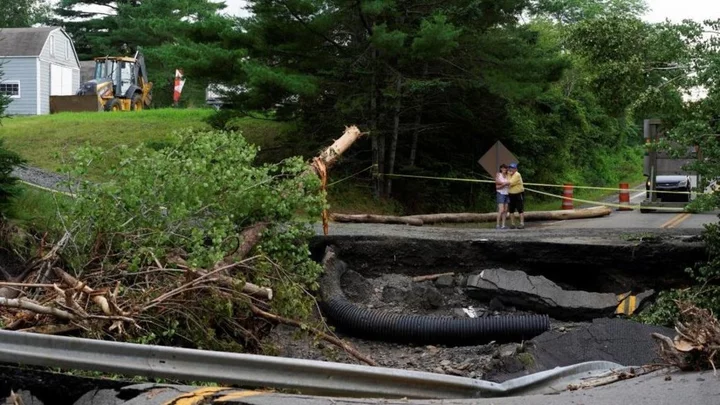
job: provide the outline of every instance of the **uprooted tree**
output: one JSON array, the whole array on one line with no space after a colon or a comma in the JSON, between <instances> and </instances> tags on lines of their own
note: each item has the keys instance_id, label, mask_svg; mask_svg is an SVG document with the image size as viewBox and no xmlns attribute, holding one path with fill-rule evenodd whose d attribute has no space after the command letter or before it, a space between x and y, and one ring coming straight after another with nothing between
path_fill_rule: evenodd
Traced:
<instances>
[{"instance_id":1,"label":"uprooted tree","mask_svg":"<svg viewBox=\"0 0 720 405\"><path fill-rule=\"evenodd\" d=\"M3 283L9 293L0 298L6 328L62 334L73 329L88 337L108 337L130 341L237 351L262 351L261 339L275 321L313 328L310 319L315 303L311 293L322 268L309 257L308 239L315 233L309 223L318 219L325 206L325 195L320 186L324 171L362 134L353 126L309 166L300 158L290 158L278 164L254 165L257 149L236 132L178 132L166 148L155 151L143 147L122 149L120 160L102 184L85 181L74 183L76 198L69 204L59 205L56 233L42 237L32 260L24 265L35 274L27 283ZM100 150L85 147L74 154L74 166L67 172L80 179L104 153Z\"/></svg>"}]
</instances>

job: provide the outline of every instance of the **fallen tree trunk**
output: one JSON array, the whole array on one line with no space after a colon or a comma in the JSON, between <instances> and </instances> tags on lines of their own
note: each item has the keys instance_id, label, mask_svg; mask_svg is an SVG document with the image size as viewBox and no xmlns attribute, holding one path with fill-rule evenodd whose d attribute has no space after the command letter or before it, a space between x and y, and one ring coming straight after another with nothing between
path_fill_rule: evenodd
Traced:
<instances>
[{"instance_id":1,"label":"fallen tree trunk","mask_svg":"<svg viewBox=\"0 0 720 405\"><path fill-rule=\"evenodd\" d=\"M336 222L355 223L372 223L395 224L402 224L416 226L422 226L423 222L421 219L397 216L390 216L366 214L351 215L345 214L331 214L331 219Z\"/></svg>"},{"instance_id":2,"label":"fallen tree trunk","mask_svg":"<svg viewBox=\"0 0 720 405\"><path fill-rule=\"evenodd\" d=\"M35 313L51 315L64 320L74 320L78 317L66 311L55 308L42 305L34 301L21 298L9 299L0 296L0 306L3 306L13 308L25 309Z\"/></svg>"},{"instance_id":3,"label":"fallen tree trunk","mask_svg":"<svg viewBox=\"0 0 720 405\"><path fill-rule=\"evenodd\" d=\"M363 135L361 132L355 125L347 127L343 135L339 138L329 147L322 152L317 158L323 163L326 168L329 168L336 163L337 159L359 138Z\"/></svg>"},{"instance_id":4,"label":"fallen tree trunk","mask_svg":"<svg viewBox=\"0 0 720 405\"><path fill-rule=\"evenodd\" d=\"M603 206L585 209L569 210L525 212L525 221L565 220L595 218L610 215L612 209ZM424 224L455 223L494 222L497 217L497 213L445 213L441 214L418 215L403 217L404 218L417 219L421 220Z\"/></svg>"},{"instance_id":5,"label":"fallen tree trunk","mask_svg":"<svg viewBox=\"0 0 720 405\"><path fill-rule=\"evenodd\" d=\"M322 152L319 156L314 158L309 168L321 179L321 192L325 193L327 187L328 171L330 167L336 163L338 159L356 140L362 136L362 132L355 126L346 127L345 133L329 147ZM324 235L328 235L330 217L327 208L323 208L322 217L323 231Z\"/></svg>"}]
</instances>

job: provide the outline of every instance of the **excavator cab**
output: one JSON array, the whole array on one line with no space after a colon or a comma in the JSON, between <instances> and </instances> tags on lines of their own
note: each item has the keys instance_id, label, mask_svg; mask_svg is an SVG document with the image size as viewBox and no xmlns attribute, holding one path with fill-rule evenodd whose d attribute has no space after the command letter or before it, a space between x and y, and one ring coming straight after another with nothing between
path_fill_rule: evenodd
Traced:
<instances>
[{"instance_id":1,"label":"excavator cab","mask_svg":"<svg viewBox=\"0 0 720 405\"><path fill-rule=\"evenodd\" d=\"M152 83L148 81L144 58L141 53L137 52L134 57L118 56L110 56L95 58L95 70L93 79L81 85L75 96L51 96L51 113L70 111L139 111L150 106L152 99Z\"/></svg>"}]
</instances>

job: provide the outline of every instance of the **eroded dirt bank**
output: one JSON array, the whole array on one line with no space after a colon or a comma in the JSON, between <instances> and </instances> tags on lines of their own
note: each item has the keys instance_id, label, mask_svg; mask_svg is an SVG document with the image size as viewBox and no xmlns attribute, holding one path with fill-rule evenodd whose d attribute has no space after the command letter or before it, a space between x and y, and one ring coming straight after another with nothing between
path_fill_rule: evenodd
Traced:
<instances>
[{"instance_id":1,"label":"eroded dirt bank","mask_svg":"<svg viewBox=\"0 0 720 405\"><path fill-rule=\"evenodd\" d=\"M533 313L500 303L496 299L482 300L470 298L462 286L468 275L492 268L523 271L530 275L542 275L566 289L617 293L682 286L689 281L684 270L703 258L704 248L696 232L649 232L583 231L583 236L544 232L505 234L479 231L426 229L422 234L408 227L382 227L382 233L370 225L366 234L342 231L326 237L317 237L312 244L313 254L319 261L328 245L332 247L349 268L342 278L343 290L348 300L364 308L395 313L459 317L468 317L467 310L479 317ZM655 361L655 349L650 337L653 331L672 335L672 330L644 325L624 318L607 317L585 322L573 322L551 319L550 330L527 342L499 344L492 342L475 346L447 347L440 345L414 345L365 340L339 334L383 366L441 373L498 381L558 366L593 360L607 360L626 365L640 365ZM356 362L340 350L321 342L311 342L307 339L295 340L296 331L278 326L270 339L278 348L278 355L331 361ZM454 276L419 282L413 281L413 277L454 271ZM402 236L407 230L411 237Z\"/></svg>"}]
</instances>

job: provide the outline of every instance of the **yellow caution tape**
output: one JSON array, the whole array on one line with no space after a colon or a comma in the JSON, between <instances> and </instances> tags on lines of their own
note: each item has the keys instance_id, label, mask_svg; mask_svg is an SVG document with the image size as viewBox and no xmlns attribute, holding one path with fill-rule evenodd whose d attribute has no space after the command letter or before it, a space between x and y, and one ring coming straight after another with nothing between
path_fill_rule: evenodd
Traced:
<instances>
[{"instance_id":1,"label":"yellow caution tape","mask_svg":"<svg viewBox=\"0 0 720 405\"><path fill-rule=\"evenodd\" d=\"M543 195L560 199L571 199L569 200L593 205L613 207L620 208L629 208L634 210L644 208L639 205L619 204L586 200L572 197L566 197L559 195L552 194L529 188L525 188L524 190ZM665 207L658 207L650 206L646 208L650 210L663 211L674 212L683 211L683 208Z\"/></svg>"},{"instance_id":2,"label":"yellow caution tape","mask_svg":"<svg viewBox=\"0 0 720 405\"><path fill-rule=\"evenodd\" d=\"M52 193L61 194L74 198L75 198L75 195L70 193L57 190L45 187L32 183L22 180L18 181L22 183L42 190L47 191Z\"/></svg>"},{"instance_id":3,"label":"yellow caution tape","mask_svg":"<svg viewBox=\"0 0 720 405\"><path fill-rule=\"evenodd\" d=\"M463 178L455 178L432 176L409 175L397 174L385 174L386 177L423 179L432 180L450 181L461 182L476 183L495 184L494 180L471 179ZM609 187L588 186L576 185L572 185L573 189L601 190L606 191L616 191L618 192L625 191L629 192L634 190L632 189L624 189ZM522 185L537 187L556 187L560 188L566 186L563 184L529 183L524 181ZM677 191L647 190L645 191L652 193L675 194L691 194L692 192ZM712 193L701 192L703 193L697 192L698 195L706 194L710 194Z\"/></svg>"}]
</instances>

